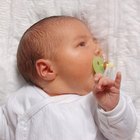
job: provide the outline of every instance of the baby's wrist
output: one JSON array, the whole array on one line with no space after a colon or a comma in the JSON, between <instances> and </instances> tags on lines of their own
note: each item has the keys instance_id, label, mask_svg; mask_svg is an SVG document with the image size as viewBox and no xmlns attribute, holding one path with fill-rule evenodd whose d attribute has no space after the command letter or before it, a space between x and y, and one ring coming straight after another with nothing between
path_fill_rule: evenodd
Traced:
<instances>
[{"instance_id":1,"label":"baby's wrist","mask_svg":"<svg viewBox=\"0 0 140 140\"><path fill-rule=\"evenodd\" d=\"M119 102L119 98L118 96L118 100L116 100L114 104L108 105L106 105L102 106L104 105L99 105L99 108L103 109L105 112L108 112L113 110L118 106Z\"/></svg>"},{"instance_id":2,"label":"baby's wrist","mask_svg":"<svg viewBox=\"0 0 140 140\"><path fill-rule=\"evenodd\" d=\"M114 108L112 108L112 110L109 110L109 108L108 109L98 106L98 108L102 113L110 115L109 114L117 114L120 110L122 110L122 108L125 106L125 101L123 97L120 97L119 101L118 101L118 104ZM111 109L111 108L110 109Z\"/></svg>"},{"instance_id":3,"label":"baby's wrist","mask_svg":"<svg viewBox=\"0 0 140 140\"><path fill-rule=\"evenodd\" d=\"M106 112L112 111L115 107L116 107L118 103L117 104L111 107L100 107Z\"/></svg>"},{"instance_id":4,"label":"baby's wrist","mask_svg":"<svg viewBox=\"0 0 140 140\"><path fill-rule=\"evenodd\" d=\"M105 111L101 108L97 108L98 115L99 115L101 119L104 118L109 118L111 124L112 123L116 123L116 121L120 121L121 118L124 117L124 114L126 110L126 99L122 96L120 96L120 99L118 104L113 110L109 111Z\"/></svg>"}]
</instances>

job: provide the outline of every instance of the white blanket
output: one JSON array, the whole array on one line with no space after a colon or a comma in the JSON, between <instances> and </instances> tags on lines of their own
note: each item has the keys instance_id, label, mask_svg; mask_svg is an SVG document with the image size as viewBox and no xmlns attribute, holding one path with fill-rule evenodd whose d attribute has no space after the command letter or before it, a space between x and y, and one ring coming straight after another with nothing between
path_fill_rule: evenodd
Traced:
<instances>
[{"instance_id":1,"label":"white blanket","mask_svg":"<svg viewBox=\"0 0 140 140\"><path fill-rule=\"evenodd\" d=\"M78 17L88 22L88 24L92 32L100 41L101 45L107 54L110 61L114 62L115 69L121 71L123 77L122 84L122 88L127 94L131 96L137 111L138 115L138 125L136 133L133 140L140 140L140 84L140 73L139 75L140 67L140 15L140 1L138 0L79 0L4 0L0 0L0 104L2 104L7 97L14 91L21 87L25 82L17 72L16 63L16 52L19 40L24 31L31 25L38 20L48 16L57 15L70 15Z\"/></svg>"}]
</instances>

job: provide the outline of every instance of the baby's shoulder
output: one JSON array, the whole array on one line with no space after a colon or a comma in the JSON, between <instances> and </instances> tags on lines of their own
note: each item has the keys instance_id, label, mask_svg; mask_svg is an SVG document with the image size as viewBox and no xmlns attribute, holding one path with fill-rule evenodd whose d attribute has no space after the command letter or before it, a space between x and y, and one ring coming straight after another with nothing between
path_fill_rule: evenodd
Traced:
<instances>
[{"instance_id":1,"label":"baby's shoulder","mask_svg":"<svg viewBox=\"0 0 140 140\"><path fill-rule=\"evenodd\" d=\"M5 108L7 111L8 112L17 116L22 115L25 113L35 105L41 101L42 99L43 101L43 96L42 96L39 94L38 93L35 89L34 86L29 85L25 85L10 96L6 104L5 103Z\"/></svg>"}]
</instances>

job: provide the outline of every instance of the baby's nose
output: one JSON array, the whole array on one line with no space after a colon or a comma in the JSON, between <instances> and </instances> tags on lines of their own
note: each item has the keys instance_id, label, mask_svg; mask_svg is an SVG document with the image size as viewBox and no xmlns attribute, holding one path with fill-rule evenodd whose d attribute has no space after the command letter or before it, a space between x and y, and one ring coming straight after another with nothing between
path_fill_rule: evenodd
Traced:
<instances>
[{"instance_id":1,"label":"baby's nose","mask_svg":"<svg viewBox=\"0 0 140 140\"><path fill-rule=\"evenodd\" d=\"M103 54L101 49L100 48L96 48L95 53L96 56L102 56Z\"/></svg>"}]
</instances>

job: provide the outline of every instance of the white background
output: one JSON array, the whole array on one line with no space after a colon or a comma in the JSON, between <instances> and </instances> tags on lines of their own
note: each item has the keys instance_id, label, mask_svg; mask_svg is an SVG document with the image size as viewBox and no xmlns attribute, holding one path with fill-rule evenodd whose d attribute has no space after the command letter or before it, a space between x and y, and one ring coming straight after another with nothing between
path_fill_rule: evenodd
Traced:
<instances>
[{"instance_id":1,"label":"white background","mask_svg":"<svg viewBox=\"0 0 140 140\"><path fill-rule=\"evenodd\" d=\"M0 105L4 102L6 98L25 83L17 71L16 64L16 52L19 40L25 30L34 23L40 19L50 16L55 15L69 15L78 17L81 19L86 21L90 28L92 33L98 38L102 47L105 51L110 61L112 61L115 65L115 69L121 71L123 76L122 85L122 89L124 93L130 95L133 101L137 111L138 115L138 124L136 133L133 140L140 140L140 73L140 10L140 0L0 0Z\"/></svg>"}]
</instances>

